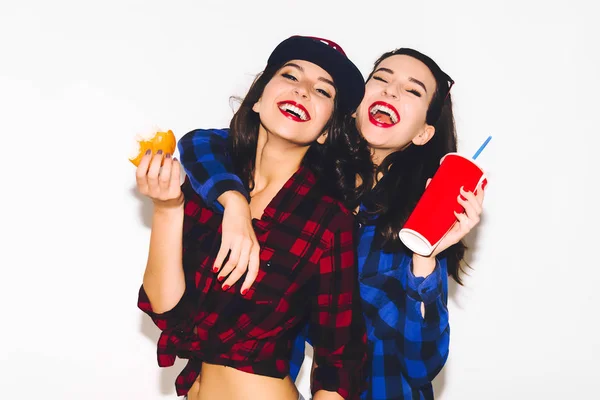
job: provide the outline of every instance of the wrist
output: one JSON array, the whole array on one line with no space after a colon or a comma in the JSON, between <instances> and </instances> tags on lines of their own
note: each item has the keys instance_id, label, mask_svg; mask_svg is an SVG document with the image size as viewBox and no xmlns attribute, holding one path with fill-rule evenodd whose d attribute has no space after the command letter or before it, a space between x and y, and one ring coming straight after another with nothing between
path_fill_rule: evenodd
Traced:
<instances>
[{"instance_id":1,"label":"wrist","mask_svg":"<svg viewBox=\"0 0 600 400\"><path fill-rule=\"evenodd\" d=\"M437 261L435 256L425 257L419 255L415 253L412 258L413 262L412 265L413 275L416 277L426 277L432 273L436 266Z\"/></svg>"},{"instance_id":2,"label":"wrist","mask_svg":"<svg viewBox=\"0 0 600 400\"><path fill-rule=\"evenodd\" d=\"M154 214L157 215L166 215L164 216L176 215L183 212L184 206L184 199L182 194L179 198L170 200L168 201L154 202Z\"/></svg>"},{"instance_id":3,"label":"wrist","mask_svg":"<svg viewBox=\"0 0 600 400\"><path fill-rule=\"evenodd\" d=\"M225 192L218 197L217 201L225 208L232 204L242 204L248 206L247 200L241 193L234 190L230 190Z\"/></svg>"}]
</instances>

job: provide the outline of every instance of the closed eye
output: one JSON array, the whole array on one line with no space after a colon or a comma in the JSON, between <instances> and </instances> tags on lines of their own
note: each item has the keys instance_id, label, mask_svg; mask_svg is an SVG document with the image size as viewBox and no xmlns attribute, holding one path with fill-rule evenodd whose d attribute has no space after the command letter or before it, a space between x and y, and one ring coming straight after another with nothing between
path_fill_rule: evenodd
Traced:
<instances>
[{"instance_id":1,"label":"closed eye","mask_svg":"<svg viewBox=\"0 0 600 400\"><path fill-rule=\"evenodd\" d=\"M373 76L373 79L376 80L386 83L387 83L389 82L379 76Z\"/></svg>"},{"instance_id":2,"label":"closed eye","mask_svg":"<svg viewBox=\"0 0 600 400\"><path fill-rule=\"evenodd\" d=\"M413 94L418 97L421 97L422 96L420 92L416 90L412 89L411 90L407 90L408 92Z\"/></svg>"},{"instance_id":3,"label":"closed eye","mask_svg":"<svg viewBox=\"0 0 600 400\"><path fill-rule=\"evenodd\" d=\"M297 78L292 75L288 73L282 73L282 76L287 79L294 81L298 81Z\"/></svg>"},{"instance_id":4,"label":"closed eye","mask_svg":"<svg viewBox=\"0 0 600 400\"><path fill-rule=\"evenodd\" d=\"M321 93L323 95L328 98L331 98L332 97L330 93L323 89L317 89L317 92Z\"/></svg>"}]
</instances>

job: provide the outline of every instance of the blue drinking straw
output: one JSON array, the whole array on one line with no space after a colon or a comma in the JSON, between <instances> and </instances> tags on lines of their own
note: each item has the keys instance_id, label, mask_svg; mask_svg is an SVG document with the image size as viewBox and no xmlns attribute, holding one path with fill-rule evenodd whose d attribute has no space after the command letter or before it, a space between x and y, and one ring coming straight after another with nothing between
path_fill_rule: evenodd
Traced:
<instances>
[{"instance_id":1,"label":"blue drinking straw","mask_svg":"<svg viewBox=\"0 0 600 400\"><path fill-rule=\"evenodd\" d=\"M480 154L490 141L492 138L492 136L489 136L485 141L480 147L474 155L473 157L474 161Z\"/></svg>"}]
</instances>

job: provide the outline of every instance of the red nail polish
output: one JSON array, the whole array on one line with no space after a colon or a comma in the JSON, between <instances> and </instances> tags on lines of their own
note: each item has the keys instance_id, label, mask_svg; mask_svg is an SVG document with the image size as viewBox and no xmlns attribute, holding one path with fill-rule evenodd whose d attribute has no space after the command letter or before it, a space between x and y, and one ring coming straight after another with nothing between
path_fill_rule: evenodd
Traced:
<instances>
[{"instance_id":1,"label":"red nail polish","mask_svg":"<svg viewBox=\"0 0 600 400\"><path fill-rule=\"evenodd\" d=\"M230 287L229 285L223 285L222 289L223 291L227 291Z\"/></svg>"},{"instance_id":2,"label":"red nail polish","mask_svg":"<svg viewBox=\"0 0 600 400\"><path fill-rule=\"evenodd\" d=\"M223 281L225 278L225 276L220 276L217 278L219 282Z\"/></svg>"},{"instance_id":3,"label":"red nail polish","mask_svg":"<svg viewBox=\"0 0 600 400\"><path fill-rule=\"evenodd\" d=\"M216 267L213 267L213 272L216 273L220 270Z\"/></svg>"},{"instance_id":4,"label":"red nail polish","mask_svg":"<svg viewBox=\"0 0 600 400\"><path fill-rule=\"evenodd\" d=\"M484 188L485 190L485 188L487 184L487 179L484 179L481 186L483 190Z\"/></svg>"},{"instance_id":5,"label":"red nail polish","mask_svg":"<svg viewBox=\"0 0 600 400\"><path fill-rule=\"evenodd\" d=\"M248 289L243 289L241 292L242 295L245 295L248 291Z\"/></svg>"}]
</instances>

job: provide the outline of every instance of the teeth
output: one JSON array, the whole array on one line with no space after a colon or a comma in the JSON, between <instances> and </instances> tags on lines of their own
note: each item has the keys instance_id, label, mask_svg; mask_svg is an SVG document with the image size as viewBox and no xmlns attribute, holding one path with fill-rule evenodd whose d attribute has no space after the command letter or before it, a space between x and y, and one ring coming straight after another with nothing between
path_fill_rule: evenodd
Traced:
<instances>
[{"instance_id":1,"label":"teeth","mask_svg":"<svg viewBox=\"0 0 600 400\"><path fill-rule=\"evenodd\" d=\"M290 111L300 116L301 119L305 121L308 119L306 113L301 109L300 108L290 104L286 103L281 105L280 104L280 109L286 111Z\"/></svg>"},{"instance_id":2,"label":"teeth","mask_svg":"<svg viewBox=\"0 0 600 400\"><path fill-rule=\"evenodd\" d=\"M371 109L371 115L375 115L374 114L379 111L388 114L391 118L391 119L394 124L398 122L399 118L398 114L390 108L384 105L378 104Z\"/></svg>"}]
</instances>

